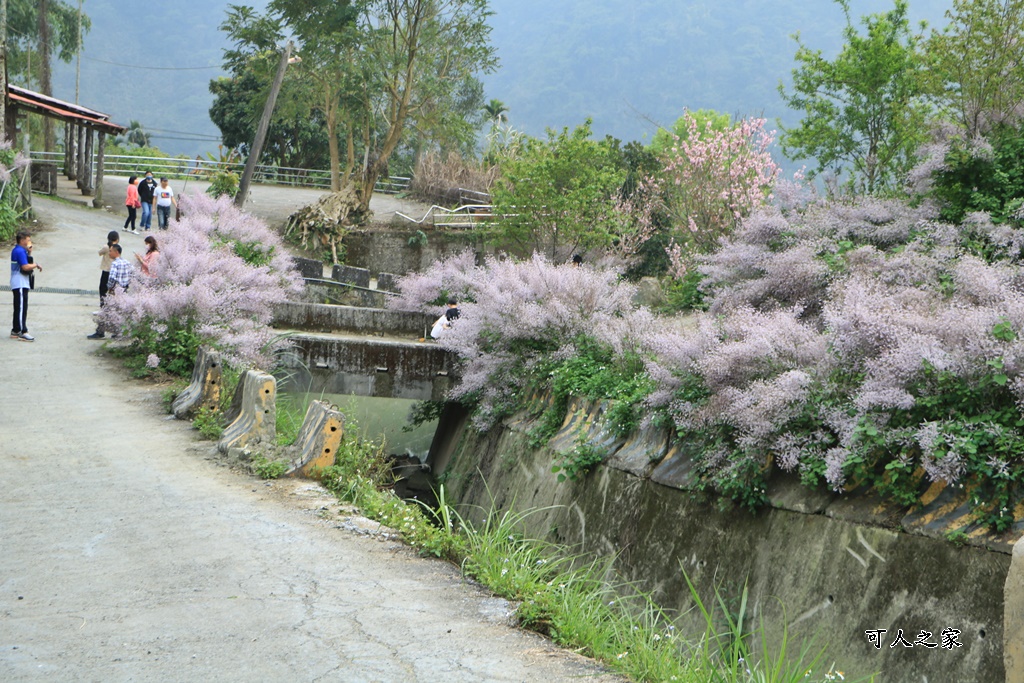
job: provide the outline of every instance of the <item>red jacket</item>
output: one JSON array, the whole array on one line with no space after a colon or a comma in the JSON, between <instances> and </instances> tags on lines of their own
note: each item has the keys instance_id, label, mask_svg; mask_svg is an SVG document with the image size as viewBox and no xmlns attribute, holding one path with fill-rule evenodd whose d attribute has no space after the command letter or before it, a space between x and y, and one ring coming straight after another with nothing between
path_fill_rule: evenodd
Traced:
<instances>
[{"instance_id":1,"label":"red jacket","mask_svg":"<svg viewBox=\"0 0 1024 683\"><path fill-rule=\"evenodd\" d=\"M136 185L133 184L128 186L125 205L136 208L141 208L141 202L139 196L138 189Z\"/></svg>"}]
</instances>

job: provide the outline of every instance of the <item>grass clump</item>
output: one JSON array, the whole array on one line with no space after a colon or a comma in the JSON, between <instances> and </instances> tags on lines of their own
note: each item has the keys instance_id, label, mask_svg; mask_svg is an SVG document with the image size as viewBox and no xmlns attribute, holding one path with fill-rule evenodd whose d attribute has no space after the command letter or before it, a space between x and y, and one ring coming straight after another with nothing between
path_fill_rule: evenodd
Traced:
<instances>
[{"instance_id":1,"label":"grass clump","mask_svg":"<svg viewBox=\"0 0 1024 683\"><path fill-rule=\"evenodd\" d=\"M394 480L381 443L345 436L335 465L317 473L325 486L343 500L357 505L368 516L395 530L400 537L424 555L442 558L459 565L465 575L481 583L497 596L517 602L520 625L550 637L555 643L596 659L636 681L668 681L740 683L815 683L850 679L833 667L825 671L822 665L823 650L803 643L795 653L784 632L780 646L770 648L762 628L751 632L745 620L746 589L737 609L729 610L729 602L716 592L715 602L707 608L687 578L696 607L706 619L705 634L690 640L679 635L675 617L659 607L649 594L628 583L607 580L613 574L610 562L595 562L570 553L555 544L527 538L522 531L527 518L545 509L522 512L491 510L481 511L476 522L460 514L446 497L445 487L438 488L436 509L403 501L389 490Z\"/></svg>"}]
</instances>

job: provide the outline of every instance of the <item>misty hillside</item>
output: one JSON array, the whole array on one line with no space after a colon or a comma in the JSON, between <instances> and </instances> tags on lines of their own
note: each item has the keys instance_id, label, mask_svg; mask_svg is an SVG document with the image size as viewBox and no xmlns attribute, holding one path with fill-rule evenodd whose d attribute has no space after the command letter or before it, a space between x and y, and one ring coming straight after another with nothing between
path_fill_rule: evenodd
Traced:
<instances>
[{"instance_id":1,"label":"misty hillside","mask_svg":"<svg viewBox=\"0 0 1024 683\"><path fill-rule=\"evenodd\" d=\"M655 123L670 124L685 108L709 108L740 115L757 114L794 121L781 104L776 88L780 79L788 79L796 47L790 35L799 30L807 43L832 55L840 48L843 19L839 6L825 0L537 0L492 0L493 41L501 59L500 71L485 77L485 96L505 102L513 126L540 136L546 127L573 126L592 116L597 135L608 133L625 140L650 138ZM110 114L120 124L135 118L153 133L154 143L169 152L192 155L216 149L217 128L209 121L209 80L223 73L219 67L226 37L218 30L229 2L190 0L148 4L144 21L126 14L122 0L86 0L84 5L94 24L84 43L80 102ZM950 0L911 0L911 16L940 26ZM55 66L55 96L74 100L74 65ZM886 0L850 0L857 16L890 8ZM263 0L248 4L266 6Z\"/></svg>"}]
</instances>

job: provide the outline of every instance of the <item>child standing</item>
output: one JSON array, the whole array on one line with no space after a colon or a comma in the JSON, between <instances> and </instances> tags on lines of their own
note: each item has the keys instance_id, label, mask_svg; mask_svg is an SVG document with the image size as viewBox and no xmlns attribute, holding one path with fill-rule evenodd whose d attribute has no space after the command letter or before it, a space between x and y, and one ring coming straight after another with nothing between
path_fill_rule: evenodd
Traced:
<instances>
[{"instance_id":1,"label":"child standing","mask_svg":"<svg viewBox=\"0 0 1024 683\"><path fill-rule=\"evenodd\" d=\"M108 289L110 267L114 257L111 247L119 242L119 233L116 231L109 231L107 238L107 246L98 250L98 255L101 256L101 274L99 287L100 301L100 307L102 308L104 304ZM86 337L90 339L104 339L103 325L99 325L93 334ZM100 311L95 311L94 315L100 314Z\"/></svg>"},{"instance_id":2,"label":"child standing","mask_svg":"<svg viewBox=\"0 0 1024 683\"><path fill-rule=\"evenodd\" d=\"M42 271L40 264L30 262L30 255L32 248L31 234L27 232L17 232L16 237L16 245L11 252L11 270L10 287L12 291L14 305L11 338L29 342L34 341L34 337L28 333L27 324L28 292L31 286L29 278L29 274L37 270Z\"/></svg>"},{"instance_id":3,"label":"child standing","mask_svg":"<svg viewBox=\"0 0 1024 683\"><path fill-rule=\"evenodd\" d=\"M135 224L137 213L137 209L142 206L137 186L137 176L133 175L129 177L125 204L128 210L128 217L125 222L123 229L134 234L139 234L136 228Z\"/></svg>"}]
</instances>

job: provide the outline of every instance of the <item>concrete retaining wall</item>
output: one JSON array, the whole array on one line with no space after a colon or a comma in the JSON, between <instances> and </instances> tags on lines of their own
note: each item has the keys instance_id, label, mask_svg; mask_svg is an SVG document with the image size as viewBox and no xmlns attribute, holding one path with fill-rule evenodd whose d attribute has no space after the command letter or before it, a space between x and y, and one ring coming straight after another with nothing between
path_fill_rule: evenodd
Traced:
<instances>
[{"instance_id":1,"label":"concrete retaining wall","mask_svg":"<svg viewBox=\"0 0 1024 683\"><path fill-rule=\"evenodd\" d=\"M426 244L421 243L416 225L404 230L391 226L387 230L371 229L348 232L344 239L347 264L367 269L375 275L381 272L400 274L423 271L435 261L449 254L469 248L478 251L482 248L477 237L467 232L442 231L430 226L422 226L422 231L426 236Z\"/></svg>"},{"instance_id":2,"label":"concrete retaining wall","mask_svg":"<svg viewBox=\"0 0 1024 683\"><path fill-rule=\"evenodd\" d=\"M527 517L528 533L577 547L589 553L613 558L619 576L652 591L660 604L682 616L683 626L698 632L704 625L695 613L682 571L699 586L705 605L714 605L713 587L737 602L745 582L750 592L748 623L763 623L768 640L777 644L788 626L790 644L813 637L829 646L825 667L833 661L849 678L880 672L879 682L978 681L1024 680L1024 671L1004 668L1003 653L1024 653L1024 573L1022 557L1011 572L1012 535L999 543L957 546L923 528L912 534L899 529L900 520L872 499L815 494L784 480L773 485L776 506L752 515L685 486L687 457L671 449L667 436L654 430L629 440L616 439L601 428L601 406L576 401L561 432L542 449L530 448L527 433L535 424L525 412L484 434L473 431L460 407L449 404L431 450L432 470L446 483L446 495L471 515L476 506L521 509L553 508ZM550 469L555 461L580 440L606 444L613 456L581 481L559 483ZM890 647L900 628L910 644L925 630L937 644L944 629L959 629L959 648ZM871 629L886 629L881 648L874 647L864 633ZM659 469L674 485L657 484L649 475ZM664 474L670 462L674 475Z\"/></svg>"},{"instance_id":3,"label":"concrete retaining wall","mask_svg":"<svg viewBox=\"0 0 1024 683\"><path fill-rule=\"evenodd\" d=\"M451 383L450 373L455 369L450 354L435 344L318 336L313 333L292 336L292 348L280 357L280 364L287 371L280 390L316 394L326 393L420 400L443 400Z\"/></svg>"},{"instance_id":4,"label":"concrete retaining wall","mask_svg":"<svg viewBox=\"0 0 1024 683\"><path fill-rule=\"evenodd\" d=\"M425 336L424 329L428 333L437 316L376 308L288 302L275 307L273 325L278 328L304 330L319 332L351 332L363 335L386 335L417 339Z\"/></svg>"}]
</instances>

